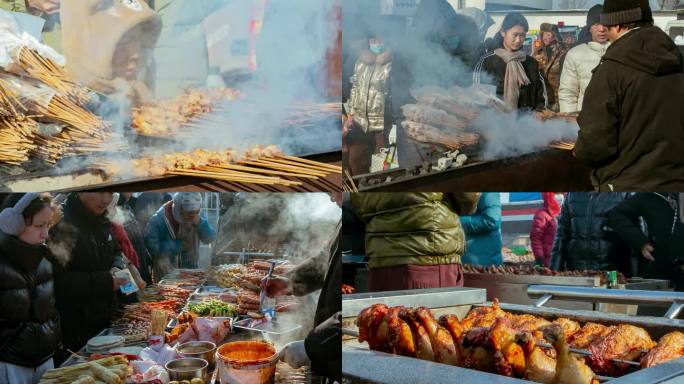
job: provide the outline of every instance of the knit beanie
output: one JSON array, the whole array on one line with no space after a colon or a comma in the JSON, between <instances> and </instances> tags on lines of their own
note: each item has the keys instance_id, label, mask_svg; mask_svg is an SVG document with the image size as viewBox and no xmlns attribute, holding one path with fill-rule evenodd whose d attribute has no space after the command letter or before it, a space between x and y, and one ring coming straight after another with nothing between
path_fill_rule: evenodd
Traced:
<instances>
[{"instance_id":1,"label":"knit beanie","mask_svg":"<svg viewBox=\"0 0 684 384\"><path fill-rule=\"evenodd\" d=\"M612 26L616 25L642 21L643 14L641 0L605 0L603 6L603 12L600 16L600 23L606 26Z\"/></svg>"}]
</instances>

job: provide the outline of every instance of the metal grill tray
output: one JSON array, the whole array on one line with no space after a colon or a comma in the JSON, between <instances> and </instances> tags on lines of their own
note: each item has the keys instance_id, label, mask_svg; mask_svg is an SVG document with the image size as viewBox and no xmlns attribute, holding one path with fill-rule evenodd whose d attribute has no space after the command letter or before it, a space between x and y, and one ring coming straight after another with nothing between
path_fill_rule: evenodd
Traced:
<instances>
[{"instance_id":1,"label":"metal grill tray","mask_svg":"<svg viewBox=\"0 0 684 384\"><path fill-rule=\"evenodd\" d=\"M277 319L272 321L268 322L261 323L253 327L250 327L249 324L254 319L249 318L238 321L233 324L234 328L244 329L244 330L256 332L262 332L267 334L276 335L282 335L291 333L296 331L300 329L301 325L291 323L283 322L278 321Z\"/></svg>"}]
</instances>

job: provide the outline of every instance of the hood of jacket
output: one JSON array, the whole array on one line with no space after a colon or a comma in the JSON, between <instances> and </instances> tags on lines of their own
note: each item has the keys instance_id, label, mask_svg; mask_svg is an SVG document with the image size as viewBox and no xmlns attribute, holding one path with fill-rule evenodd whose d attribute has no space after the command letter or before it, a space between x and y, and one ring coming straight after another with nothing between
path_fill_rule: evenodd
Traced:
<instances>
[{"instance_id":1,"label":"hood of jacket","mask_svg":"<svg viewBox=\"0 0 684 384\"><path fill-rule=\"evenodd\" d=\"M134 0L130 6L123 3L103 0L62 0L60 11L63 27L62 32L64 53L67 60L67 70L77 81L89 85L98 80L112 80L114 71L113 59L119 45L129 33L135 33L136 40L142 42L141 63L145 62L144 58L149 56L157 41L161 32L161 19L143 0Z\"/></svg>"},{"instance_id":2,"label":"hood of jacket","mask_svg":"<svg viewBox=\"0 0 684 384\"><path fill-rule=\"evenodd\" d=\"M639 71L655 76L669 75L675 73L683 72L682 57L673 41L658 27L643 27L627 33L611 45L604 56L604 60L609 61L615 61Z\"/></svg>"}]
</instances>

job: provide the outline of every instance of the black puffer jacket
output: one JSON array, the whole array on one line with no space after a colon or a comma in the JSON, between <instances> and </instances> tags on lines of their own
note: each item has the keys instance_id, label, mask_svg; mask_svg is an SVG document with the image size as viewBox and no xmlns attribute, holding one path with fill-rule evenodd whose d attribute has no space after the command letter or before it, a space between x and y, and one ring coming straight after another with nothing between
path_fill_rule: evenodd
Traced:
<instances>
[{"instance_id":1,"label":"black puffer jacket","mask_svg":"<svg viewBox=\"0 0 684 384\"><path fill-rule=\"evenodd\" d=\"M678 213L678 198L677 194L659 193L639 193L615 207L608 216L609 222L619 236L632 248L635 253L640 255L644 245L651 243L655 249L653 253L655 261L649 262L639 256L640 262L640 275L646 278L653 278L670 279L673 283L675 289L679 291L684 290L684 259L684 226L681 222ZM639 223L640 216L645 221L649 235L644 234Z\"/></svg>"},{"instance_id":2,"label":"black puffer jacket","mask_svg":"<svg viewBox=\"0 0 684 384\"><path fill-rule=\"evenodd\" d=\"M599 270L615 270L621 262L628 263L629 254L623 256L624 247L615 234L608 231L604 231L604 227L608 227L607 213L627 198L625 193L592 193L569 193L562 207L552 253L552 267L557 270L582 270L586 269Z\"/></svg>"},{"instance_id":3,"label":"black puffer jacket","mask_svg":"<svg viewBox=\"0 0 684 384\"><path fill-rule=\"evenodd\" d=\"M46 246L34 246L24 243L16 237L8 235L0 231L0 361L31 368L37 367L52 357L57 348L60 337L59 317L55 307L52 269L52 265L48 258L49 252Z\"/></svg>"},{"instance_id":4,"label":"black puffer jacket","mask_svg":"<svg viewBox=\"0 0 684 384\"><path fill-rule=\"evenodd\" d=\"M110 268L115 267L123 269L123 260L119 249L111 234L111 224L106 217L94 215L87 210L76 194L71 194L65 204L63 220L51 230L49 246L55 257L54 267L55 289L58 309L61 316L64 346L72 350L77 350L84 346L87 341L109 325L113 311L116 307L116 300Z\"/></svg>"},{"instance_id":5,"label":"black puffer jacket","mask_svg":"<svg viewBox=\"0 0 684 384\"><path fill-rule=\"evenodd\" d=\"M302 296L321 289L314 321L314 329L310 332L305 341L305 348L312 362L312 369L314 373L341 382L341 295L342 275L341 252L339 248L339 242L341 227L341 222L335 230L335 239L331 242L329 252L323 252L301 264L288 274L295 296Z\"/></svg>"}]
</instances>

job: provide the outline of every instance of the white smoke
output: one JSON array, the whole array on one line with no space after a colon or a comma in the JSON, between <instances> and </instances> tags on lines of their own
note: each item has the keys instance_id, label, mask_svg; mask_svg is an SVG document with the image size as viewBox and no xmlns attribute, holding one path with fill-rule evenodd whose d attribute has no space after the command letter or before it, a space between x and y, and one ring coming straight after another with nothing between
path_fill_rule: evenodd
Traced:
<instances>
[{"instance_id":1,"label":"white smoke","mask_svg":"<svg viewBox=\"0 0 684 384\"><path fill-rule=\"evenodd\" d=\"M482 156L486 159L495 159L521 155L530 153L548 148L551 142L563 139L574 139L578 135L578 124L564 121L554 120L542 122L530 113L524 113L517 116L513 114L503 114L490 110L485 110L473 124L473 128L483 135Z\"/></svg>"}]
</instances>

